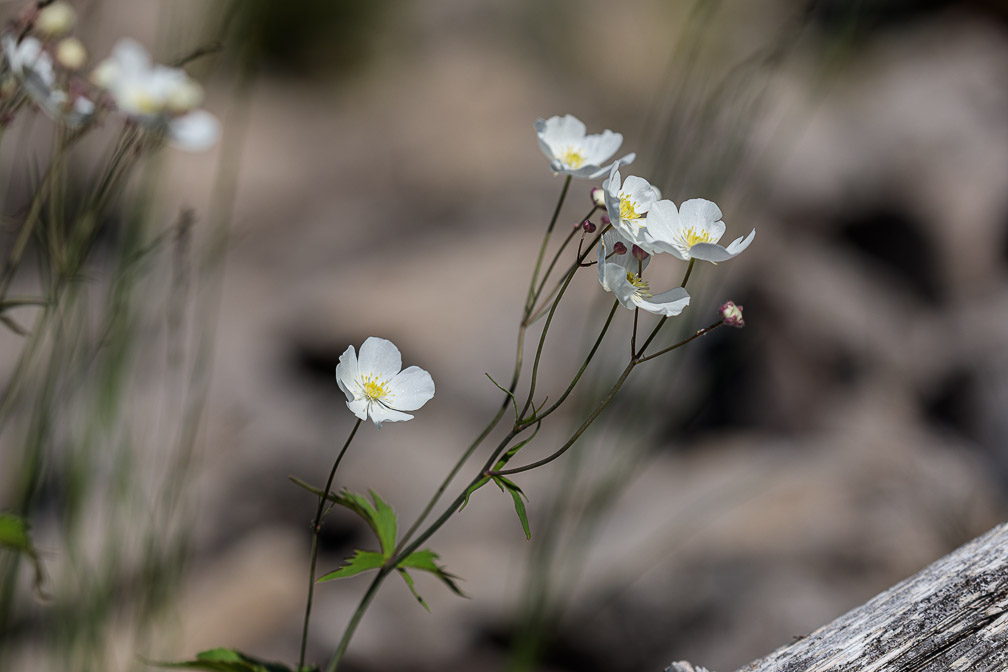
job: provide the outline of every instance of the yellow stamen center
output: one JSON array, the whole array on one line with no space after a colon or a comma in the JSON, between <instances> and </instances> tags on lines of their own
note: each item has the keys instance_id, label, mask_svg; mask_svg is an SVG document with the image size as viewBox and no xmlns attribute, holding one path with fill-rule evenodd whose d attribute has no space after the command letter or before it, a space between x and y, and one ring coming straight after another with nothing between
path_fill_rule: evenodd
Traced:
<instances>
[{"instance_id":1,"label":"yellow stamen center","mask_svg":"<svg viewBox=\"0 0 1008 672\"><path fill-rule=\"evenodd\" d=\"M585 163L585 156L575 147L569 146L565 150L560 157L562 162L571 168L578 169Z\"/></svg>"},{"instance_id":2,"label":"yellow stamen center","mask_svg":"<svg viewBox=\"0 0 1008 672\"><path fill-rule=\"evenodd\" d=\"M364 395L371 400L383 400L390 397L387 381L379 381L372 375L367 375L362 380L362 387Z\"/></svg>"},{"instance_id":3,"label":"yellow stamen center","mask_svg":"<svg viewBox=\"0 0 1008 672\"><path fill-rule=\"evenodd\" d=\"M653 296L649 288L649 284L639 276L629 271L628 271L626 276L628 281L636 288L636 295L646 298Z\"/></svg>"},{"instance_id":4,"label":"yellow stamen center","mask_svg":"<svg viewBox=\"0 0 1008 672\"><path fill-rule=\"evenodd\" d=\"M683 232L683 237L688 247L691 247L699 243L710 243L714 242L710 233L706 231L698 231L692 227Z\"/></svg>"},{"instance_id":5,"label":"yellow stamen center","mask_svg":"<svg viewBox=\"0 0 1008 672\"><path fill-rule=\"evenodd\" d=\"M620 195L620 218L624 220L638 220L641 216L637 211L637 202L630 199L630 197L622 193Z\"/></svg>"}]
</instances>

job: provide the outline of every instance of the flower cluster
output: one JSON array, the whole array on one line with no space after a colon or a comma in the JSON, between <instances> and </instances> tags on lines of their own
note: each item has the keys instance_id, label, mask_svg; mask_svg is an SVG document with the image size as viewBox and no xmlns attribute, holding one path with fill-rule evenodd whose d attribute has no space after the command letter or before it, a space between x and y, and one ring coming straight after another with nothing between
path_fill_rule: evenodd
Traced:
<instances>
[{"instance_id":1,"label":"flower cluster","mask_svg":"<svg viewBox=\"0 0 1008 672\"><path fill-rule=\"evenodd\" d=\"M133 40L122 39L114 47L110 56L102 61L85 77L81 72L88 59L86 48L77 38L67 36L76 22L76 13L65 0L58 0L41 9L28 11L0 39L5 62L0 88L0 101L4 103L5 116L0 121L7 122L21 101L20 92L50 117L72 128L80 127L92 121L100 111L110 111L149 131L163 135L173 144L183 149L197 151L211 147L220 136L220 123L211 113L198 108L203 96L202 88L181 69L155 64L145 49Z\"/></svg>"},{"instance_id":2,"label":"flower cluster","mask_svg":"<svg viewBox=\"0 0 1008 672\"><path fill-rule=\"evenodd\" d=\"M541 150L550 159L552 171L574 177L595 178L608 174L600 189L592 189L592 201L598 207L604 207L612 228L606 231L599 242L598 257L598 277L603 290L614 293L621 305L631 309L639 308L666 316L679 315L689 303L689 294L681 287L654 295L643 275L652 255L667 253L683 261L702 260L717 263L738 255L753 241L755 230L725 246L718 244L726 229L721 211L715 203L704 199L688 199L678 207L671 200L663 199L660 190L639 176L621 177L620 167L633 161L635 155L631 153L603 167L621 146L622 135L607 130L599 135L586 135L584 124L571 115L536 121L536 130Z\"/></svg>"}]
</instances>

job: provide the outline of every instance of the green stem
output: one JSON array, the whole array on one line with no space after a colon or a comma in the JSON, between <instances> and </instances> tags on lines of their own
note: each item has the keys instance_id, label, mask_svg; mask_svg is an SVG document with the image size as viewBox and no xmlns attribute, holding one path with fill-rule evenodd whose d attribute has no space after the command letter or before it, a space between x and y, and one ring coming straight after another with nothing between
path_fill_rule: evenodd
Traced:
<instances>
[{"instance_id":1,"label":"green stem","mask_svg":"<svg viewBox=\"0 0 1008 672\"><path fill-rule=\"evenodd\" d=\"M534 305L539 299L546 283L556 264L565 248L570 242L581 226L580 225L573 227L567 237L554 256L550 264L540 280L540 283L534 294L531 305ZM585 221L597 210L597 206L591 209L579 222Z\"/></svg>"},{"instance_id":2,"label":"green stem","mask_svg":"<svg viewBox=\"0 0 1008 672\"><path fill-rule=\"evenodd\" d=\"M528 314L532 307L535 294L535 287L538 276L551 233L554 228L571 182L572 176L568 175L565 180L557 203L539 251L534 268L525 306L525 313Z\"/></svg>"},{"instance_id":3,"label":"green stem","mask_svg":"<svg viewBox=\"0 0 1008 672\"><path fill-rule=\"evenodd\" d=\"M606 321L587 357L569 385L562 395L548 409L537 414L536 418L518 424L526 426L534 422L539 422L558 408L566 399L572 391L596 353L601 343L611 324L612 320L619 305L619 301L614 301Z\"/></svg>"},{"instance_id":4,"label":"green stem","mask_svg":"<svg viewBox=\"0 0 1008 672\"><path fill-rule=\"evenodd\" d=\"M303 668L307 641L315 580L315 573L317 557L318 539L324 506L329 494L335 474L349 446L361 424L362 420L358 418L353 428L338 455L333 465L324 490L319 499L319 503L312 527L312 544L308 591L298 664L298 672Z\"/></svg>"},{"instance_id":5,"label":"green stem","mask_svg":"<svg viewBox=\"0 0 1008 672\"><path fill-rule=\"evenodd\" d=\"M719 321L698 331L685 339L671 346L650 355L642 357L638 356L635 361L639 364L657 357L680 347L710 332L724 324L724 320Z\"/></svg>"}]
</instances>

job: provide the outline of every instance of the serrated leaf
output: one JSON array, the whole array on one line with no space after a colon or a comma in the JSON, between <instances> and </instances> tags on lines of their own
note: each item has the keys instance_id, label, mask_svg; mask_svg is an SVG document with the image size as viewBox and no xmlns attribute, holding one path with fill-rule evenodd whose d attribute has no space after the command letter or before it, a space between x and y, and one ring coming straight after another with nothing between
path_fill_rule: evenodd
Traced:
<instances>
[{"instance_id":1,"label":"serrated leaf","mask_svg":"<svg viewBox=\"0 0 1008 672\"><path fill-rule=\"evenodd\" d=\"M515 509L520 521L527 540L531 540L531 534L524 502L522 500L522 495L520 492L513 489L508 489L509 492L513 498Z\"/></svg>"},{"instance_id":2,"label":"serrated leaf","mask_svg":"<svg viewBox=\"0 0 1008 672\"><path fill-rule=\"evenodd\" d=\"M29 524L21 517L5 513L0 513L0 547L5 547L26 555L33 565L35 576L34 589L42 599L46 598L43 588L45 577L39 554L33 545L31 540Z\"/></svg>"},{"instance_id":3,"label":"serrated leaf","mask_svg":"<svg viewBox=\"0 0 1008 672\"><path fill-rule=\"evenodd\" d=\"M346 559L341 567L320 577L316 582L323 582L353 576L363 572L379 568L384 565L386 559L382 553L370 551L355 550L355 555L351 558Z\"/></svg>"},{"instance_id":4,"label":"serrated leaf","mask_svg":"<svg viewBox=\"0 0 1008 672\"><path fill-rule=\"evenodd\" d=\"M146 661L151 665L164 668L202 670L208 672L291 672L290 668L280 663L263 661L231 649L218 648L198 653L195 660L172 662ZM314 667L302 667L301 672L318 669Z\"/></svg>"},{"instance_id":5,"label":"serrated leaf","mask_svg":"<svg viewBox=\"0 0 1008 672\"><path fill-rule=\"evenodd\" d=\"M399 573L403 578L412 593L421 605L429 612L431 611L429 606L418 593L415 588L414 582L411 576L407 573L405 569L398 568Z\"/></svg>"},{"instance_id":6,"label":"serrated leaf","mask_svg":"<svg viewBox=\"0 0 1008 672\"><path fill-rule=\"evenodd\" d=\"M369 489L369 493L374 503L369 502L364 496L353 493L348 490L343 490L337 496L334 502L355 512L365 520L377 536L385 559L390 558L395 547L397 528L397 521L395 511L375 492Z\"/></svg>"},{"instance_id":7,"label":"serrated leaf","mask_svg":"<svg viewBox=\"0 0 1008 672\"><path fill-rule=\"evenodd\" d=\"M323 491L319 488L314 487L301 479L291 475L287 478L293 483L313 494L317 497L322 497ZM337 502L337 493L330 492L326 499L333 502Z\"/></svg>"},{"instance_id":8,"label":"serrated leaf","mask_svg":"<svg viewBox=\"0 0 1008 672\"><path fill-rule=\"evenodd\" d=\"M469 487L466 491L464 501L458 510L460 511L466 507L472 494L477 490L490 481L490 476L486 476L481 479Z\"/></svg>"},{"instance_id":9,"label":"serrated leaf","mask_svg":"<svg viewBox=\"0 0 1008 672\"><path fill-rule=\"evenodd\" d=\"M450 590L461 597L467 597L460 589L455 582L459 577L449 573L441 566L437 564L439 556L428 548L413 552L399 563L398 568L403 568L408 567L428 572L433 574L448 586Z\"/></svg>"}]
</instances>

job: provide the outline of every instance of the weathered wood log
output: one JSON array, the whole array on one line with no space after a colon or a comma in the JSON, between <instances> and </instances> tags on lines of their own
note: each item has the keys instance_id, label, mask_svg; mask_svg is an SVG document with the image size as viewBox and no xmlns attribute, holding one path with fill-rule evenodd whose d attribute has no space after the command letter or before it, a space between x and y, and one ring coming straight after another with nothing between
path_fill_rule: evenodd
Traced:
<instances>
[{"instance_id":1,"label":"weathered wood log","mask_svg":"<svg viewBox=\"0 0 1008 672\"><path fill-rule=\"evenodd\" d=\"M1002 672L1008 669L1008 524L1002 524L813 633L741 668L738 672L941 672L955 671ZM704 672L702 668L683 662L672 664L666 672Z\"/></svg>"}]
</instances>

